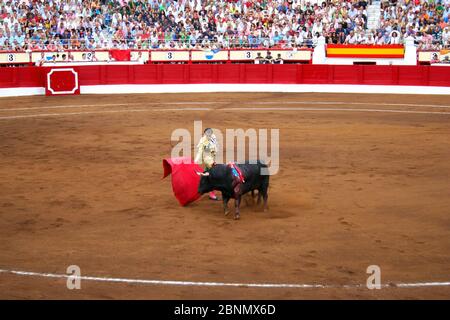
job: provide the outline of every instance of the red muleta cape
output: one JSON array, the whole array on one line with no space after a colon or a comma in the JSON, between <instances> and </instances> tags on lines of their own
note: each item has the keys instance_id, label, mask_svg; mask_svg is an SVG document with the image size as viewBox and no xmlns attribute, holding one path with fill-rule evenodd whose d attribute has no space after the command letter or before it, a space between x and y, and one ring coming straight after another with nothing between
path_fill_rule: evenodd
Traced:
<instances>
[{"instance_id":1,"label":"red muleta cape","mask_svg":"<svg viewBox=\"0 0 450 320\"><path fill-rule=\"evenodd\" d=\"M200 176L195 171L202 172L204 171L199 165L194 163L191 158L183 157L176 158L171 158L163 159L163 164L164 172L163 179L170 174L172 174L172 187L174 194L182 207L196 200L201 196L198 192L198 188L200 180Z\"/></svg>"}]
</instances>

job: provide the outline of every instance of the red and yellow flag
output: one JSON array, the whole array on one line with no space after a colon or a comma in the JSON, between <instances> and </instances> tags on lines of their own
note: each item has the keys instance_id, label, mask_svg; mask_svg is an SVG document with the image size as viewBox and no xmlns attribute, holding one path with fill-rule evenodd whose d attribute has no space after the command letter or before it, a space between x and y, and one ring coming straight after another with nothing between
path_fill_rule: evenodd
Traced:
<instances>
[{"instance_id":1,"label":"red and yellow flag","mask_svg":"<svg viewBox=\"0 0 450 320\"><path fill-rule=\"evenodd\" d=\"M327 45L326 51L327 57L350 58L404 58L404 45Z\"/></svg>"}]
</instances>

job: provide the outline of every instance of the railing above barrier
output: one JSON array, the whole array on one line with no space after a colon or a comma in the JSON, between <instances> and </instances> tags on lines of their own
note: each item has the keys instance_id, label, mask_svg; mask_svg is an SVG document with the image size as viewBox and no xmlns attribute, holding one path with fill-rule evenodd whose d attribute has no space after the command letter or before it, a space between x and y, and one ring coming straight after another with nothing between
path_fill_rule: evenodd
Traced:
<instances>
[{"instance_id":1,"label":"railing above barrier","mask_svg":"<svg viewBox=\"0 0 450 320\"><path fill-rule=\"evenodd\" d=\"M237 49L215 50L106 50L84 51L75 50L63 51L40 51L24 52L0 51L0 66L17 65L39 65L43 66L72 65L132 64L158 64L165 63L169 64L178 63L253 63L259 55L264 60L269 50L275 60L279 54L284 63L293 63L312 64L313 60L314 50L305 48L299 49L290 49L270 48L272 49ZM356 46L326 45L324 58L334 58L330 61L314 62L316 64L349 64L344 62L358 56L362 62L364 57L377 64L391 64L379 62L387 57L398 57L390 60L402 60L404 50L402 46L397 45L391 46ZM419 50L416 59L418 64L437 65L450 64L450 50ZM129 57L128 61L121 61L109 55L113 51L128 52ZM377 52L370 52L375 48Z\"/></svg>"},{"instance_id":2,"label":"railing above barrier","mask_svg":"<svg viewBox=\"0 0 450 320\"><path fill-rule=\"evenodd\" d=\"M74 50L62 51L43 51L21 52L0 52L0 64L7 65L21 64L48 65L52 63L65 62L100 62L123 61L130 61L142 64L149 63L191 63L244 62L251 63L259 59L263 60L267 58L269 51L273 60L280 59L288 63L311 63L313 49L274 49L243 49L209 50L107 50L85 51Z\"/></svg>"}]
</instances>

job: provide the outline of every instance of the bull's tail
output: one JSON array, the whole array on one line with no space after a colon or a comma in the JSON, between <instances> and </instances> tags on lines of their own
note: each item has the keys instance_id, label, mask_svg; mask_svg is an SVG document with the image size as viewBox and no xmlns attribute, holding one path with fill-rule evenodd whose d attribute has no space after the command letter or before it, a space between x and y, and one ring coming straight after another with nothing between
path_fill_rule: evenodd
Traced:
<instances>
[{"instance_id":1,"label":"bull's tail","mask_svg":"<svg viewBox=\"0 0 450 320\"><path fill-rule=\"evenodd\" d=\"M260 176L261 182L260 186L258 190L258 204L260 201L262 196L264 203L264 211L268 211L268 195L269 181L270 177L268 167L264 162L259 161L260 170L261 174ZM261 171L266 171L264 172Z\"/></svg>"},{"instance_id":2,"label":"bull's tail","mask_svg":"<svg viewBox=\"0 0 450 320\"><path fill-rule=\"evenodd\" d=\"M269 185L270 174L269 176L268 172L268 165L267 165L263 162L259 160L258 159L258 163L262 181L262 187L264 190L262 191L266 193ZM265 170L265 174L261 174L264 173ZM264 170L263 169L264 167Z\"/></svg>"},{"instance_id":3,"label":"bull's tail","mask_svg":"<svg viewBox=\"0 0 450 320\"><path fill-rule=\"evenodd\" d=\"M261 160L257 160L257 164L261 166L262 167L267 167L267 163L266 165L265 162Z\"/></svg>"},{"instance_id":4,"label":"bull's tail","mask_svg":"<svg viewBox=\"0 0 450 320\"><path fill-rule=\"evenodd\" d=\"M257 163L260 169L260 173L262 173L264 167L264 172L265 170L268 174L268 167L269 168L267 164L264 162L260 160L259 159ZM264 176L269 177L269 175L267 174L264 174Z\"/></svg>"}]
</instances>

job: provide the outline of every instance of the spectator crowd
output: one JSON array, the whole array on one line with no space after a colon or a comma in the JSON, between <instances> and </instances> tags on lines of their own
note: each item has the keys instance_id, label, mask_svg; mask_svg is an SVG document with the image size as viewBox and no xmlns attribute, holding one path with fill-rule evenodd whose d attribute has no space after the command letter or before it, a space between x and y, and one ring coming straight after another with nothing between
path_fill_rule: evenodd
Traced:
<instances>
[{"instance_id":1,"label":"spectator crowd","mask_svg":"<svg viewBox=\"0 0 450 320\"><path fill-rule=\"evenodd\" d=\"M117 48L122 49L185 49L249 47L254 48L275 48L313 47L322 36L327 43L346 44L400 44L408 37L413 37L420 49L437 49L449 47L450 37L450 0L393 0L381 2L379 26L372 30L368 28L367 8L369 0L252 0L34 0L9 0L0 2L0 50L88 50Z\"/></svg>"}]
</instances>

